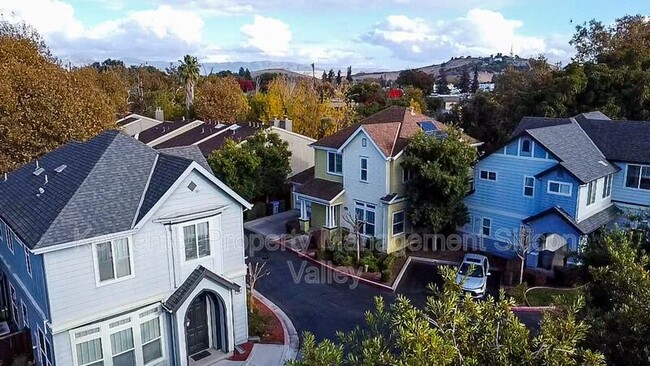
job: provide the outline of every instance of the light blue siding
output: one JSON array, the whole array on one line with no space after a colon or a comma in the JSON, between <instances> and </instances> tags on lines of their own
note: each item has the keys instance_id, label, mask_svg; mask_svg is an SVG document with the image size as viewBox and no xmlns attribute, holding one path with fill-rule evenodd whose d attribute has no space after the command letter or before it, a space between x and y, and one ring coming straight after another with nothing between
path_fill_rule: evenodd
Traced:
<instances>
[{"instance_id":1,"label":"light blue siding","mask_svg":"<svg viewBox=\"0 0 650 366\"><path fill-rule=\"evenodd\" d=\"M625 181L628 163L616 162L616 163L622 170L616 173L613 180L612 199L614 201L631 204L647 206L650 205L650 190L644 190L625 187Z\"/></svg>"}]
</instances>

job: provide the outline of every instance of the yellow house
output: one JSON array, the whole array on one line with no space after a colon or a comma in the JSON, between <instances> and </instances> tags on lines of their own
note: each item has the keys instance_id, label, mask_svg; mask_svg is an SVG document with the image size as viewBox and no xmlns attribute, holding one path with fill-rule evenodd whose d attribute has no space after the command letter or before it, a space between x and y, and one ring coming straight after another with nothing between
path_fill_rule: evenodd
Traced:
<instances>
[{"instance_id":1,"label":"yellow house","mask_svg":"<svg viewBox=\"0 0 650 366\"><path fill-rule=\"evenodd\" d=\"M333 230L341 226L350 228L350 219L360 224L360 233L367 238L373 237L381 240L383 250L390 253L403 248L410 228L406 213L405 183L410 179L409 172L401 169L402 154L410 137L423 130L429 133L445 131L447 127L442 123L404 107L393 106L375 114L350 127L312 143L315 166L293 176L289 180L293 185L293 191L296 208L300 210L300 220L303 229L318 228Z\"/></svg>"}]
</instances>

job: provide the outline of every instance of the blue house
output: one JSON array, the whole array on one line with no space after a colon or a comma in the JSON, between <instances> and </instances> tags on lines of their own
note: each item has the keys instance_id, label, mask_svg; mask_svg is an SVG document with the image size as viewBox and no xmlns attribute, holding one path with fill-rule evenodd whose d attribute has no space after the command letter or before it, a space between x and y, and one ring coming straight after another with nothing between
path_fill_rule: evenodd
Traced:
<instances>
[{"instance_id":1,"label":"blue house","mask_svg":"<svg viewBox=\"0 0 650 366\"><path fill-rule=\"evenodd\" d=\"M37 365L189 365L213 362L231 354L237 345L247 341L248 334L243 235L243 211L251 206L213 175L197 146L156 150L120 132L108 131L86 142L71 142L0 178L0 310L9 315L10 333L27 334L32 344L33 357Z\"/></svg>"},{"instance_id":2,"label":"blue house","mask_svg":"<svg viewBox=\"0 0 650 366\"><path fill-rule=\"evenodd\" d=\"M474 242L481 249L507 259L515 259L526 245L531 250L525 251L527 267L547 268L573 261L569 253L578 251L581 244L585 244L587 235L602 227L623 220L625 211L645 209L650 203L650 122L613 121L600 112L590 112L567 118L547 118L525 117L515 130L509 142L491 154L482 157L475 168L474 189L465 202L470 212L470 222L460 231L478 239Z\"/></svg>"}]
</instances>

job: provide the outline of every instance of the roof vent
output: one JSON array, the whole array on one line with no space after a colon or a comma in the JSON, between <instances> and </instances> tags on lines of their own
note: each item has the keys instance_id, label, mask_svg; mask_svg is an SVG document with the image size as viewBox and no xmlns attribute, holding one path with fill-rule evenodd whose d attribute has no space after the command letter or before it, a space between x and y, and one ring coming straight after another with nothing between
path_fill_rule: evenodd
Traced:
<instances>
[{"instance_id":1,"label":"roof vent","mask_svg":"<svg viewBox=\"0 0 650 366\"><path fill-rule=\"evenodd\" d=\"M599 159L599 163L604 166L609 166L609 164L607 162L600 160Z\"/></svg>"},{"instance_id":2,"label":"roof vent","mask_svg":"<svg viewBox=\"0 0 650 366\"><path fill-rule=\"evenodd\" d=\"M38 167L32 174L36 176L38 176L44 172L45 170L44 168L40 167Z\"/></svg>"},{"instance_id":3,"label":"roof vent","mask_svg":"<svg viewBox=\"0 0 650 366\"><path fill-rule=\"evenodd\" d=\"M42 187L39 187L38 191L40 192L37 195L37 197L39 197L46 192L45 191Z\"/></svg>"},{"instance_id":4,"label":"roof vent","mask_svg":"<svg viewBox=\"0 0 650 366\"><path fill-rule=\"evenodd\" d=\"M63 164L64 165L61 165L54 169L56 171L54 172L60 173L67 168L67 165Z\"/></svg>"}]
</instances>

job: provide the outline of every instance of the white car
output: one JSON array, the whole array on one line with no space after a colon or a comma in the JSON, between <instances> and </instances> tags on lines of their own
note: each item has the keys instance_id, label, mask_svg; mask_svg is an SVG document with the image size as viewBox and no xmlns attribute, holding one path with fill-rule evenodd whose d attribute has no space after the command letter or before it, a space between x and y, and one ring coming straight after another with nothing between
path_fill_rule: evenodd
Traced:
<instances>
[{"instance_id":1,"label":"white car","mask_svg":"<svg viewBox=\"0 0 650 366\"><path fill-rule=\"evenodd\" d=\"M482 298L486 295L487 283L487 279L490 274L489 269L489 262L487 256L476 254L465 254L457 273L456 279L457 283L461 285L462 289L473 298Z\"/></svg>"}]
</instances>

